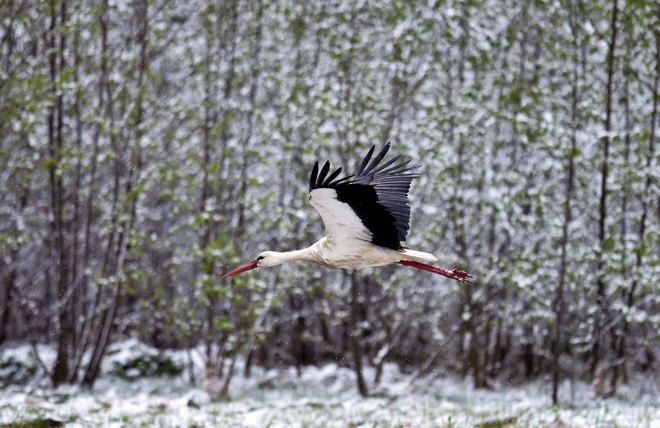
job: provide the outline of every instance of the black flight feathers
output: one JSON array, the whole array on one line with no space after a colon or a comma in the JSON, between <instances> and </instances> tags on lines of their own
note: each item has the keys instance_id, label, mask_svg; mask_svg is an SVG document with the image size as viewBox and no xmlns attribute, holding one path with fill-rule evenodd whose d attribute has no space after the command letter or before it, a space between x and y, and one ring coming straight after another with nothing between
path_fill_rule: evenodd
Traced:
<instances>
[{"instance_id":1,"label":"black flight feathers","mask_svg":"<svg viewBox=\"0 0 660 428\"><path fill-rule=\"evenodd\" d=\"M405 168L412 160L403 161L386 170L384 170L397 161L402 155L397 155L388 161L375 171L374 169L386 155L390 147L389 141L369 165L369 162L376 146L372 146L368 153L362 161L358 170L355 174L336 180L334 179L343 171L341 167L337 168L333 173L328 176L330 168L330 162L327 160L319 174L319 165L317 161L312 170L310 177L310 191L319 188L331 188L338 184L345 182L368 181L376 176L383 176L387 175L409 177L411 181L418 174L404 174L419 167L418 165Z\"/></svg>"},{"instance_id":2,"label":"black flight feathers","mask_svg":"<svg viewBox=\"0 0 660 428\"><path fill-rule=\"evenodd\" d=\"M343 178L337 179L343 168L339 168L330 174L330 163L326 162L319 172L319 162L315 163L310 176L310 191L319 188L331 188L336 190L338 200L348 204L372 234L371 243L393 249L402 249L400 242L405 240L409 227L410 210L408 198L408 192L412 181L418 174L409 172L419 166L409 166L410 160L397 162L402 155L397 155L379 166L390 148L390 143L387 143L375 158L371 160L376 146L373 146L362 161L356 173Z\"/></svg>"}]
</instances>

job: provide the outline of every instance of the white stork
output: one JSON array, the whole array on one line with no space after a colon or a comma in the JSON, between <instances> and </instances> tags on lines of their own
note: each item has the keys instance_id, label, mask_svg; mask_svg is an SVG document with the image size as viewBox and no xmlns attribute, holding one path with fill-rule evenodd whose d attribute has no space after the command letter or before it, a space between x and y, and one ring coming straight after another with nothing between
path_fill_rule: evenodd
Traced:
<instances>
[{"instance_id":1,"label":"white stork","mask_svg":"<svg viewBox=\"0 0 660 428\"><path fill-rule=\"evenodd\" d=\"M268 267L295 260L311 262L330 268L352 269L393 264L400 264L432 272L463 283L469 282L472 276L454 266L448 270L423 263L437 261L436 257L429 253L407 249L401 245L409 229L410 210L408 196L410 185L417 174L409 172L420 166L408 166L410 160L397 162L401 155L396 156L379 166L391 146L389 142L372 161L375 145L371 148L355 174L337 179L343 168L339 168L329 175L330 165L328 160L320 171L318 161L311 171L309 202L321 215L327 235L308 248L286 252L264 251L253 260L225 274L225 278L259 267Z\"/></svg>"}]
</instances>

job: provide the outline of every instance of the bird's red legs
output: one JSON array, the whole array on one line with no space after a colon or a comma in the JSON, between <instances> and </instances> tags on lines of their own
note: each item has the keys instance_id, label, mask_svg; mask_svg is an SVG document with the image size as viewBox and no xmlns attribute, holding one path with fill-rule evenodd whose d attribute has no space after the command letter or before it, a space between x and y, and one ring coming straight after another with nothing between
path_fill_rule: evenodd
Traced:
<instances>
[{"instance_id":1,"label":"bird's red legs","mask_svg":"<svg viewBox=\"0 0 660 428\"><path fill-rule=\"evenodd\" d=\"M449 269L445 269L413 261L408 261L402 260L397 263L401 264L405 266L410 266L419 269L424 270L441 275L446 277L460 282L463 284L469 283L472 279L472 275L462 270L458 269L456 265L453 266Z\"/></svg>"}]
</instances>

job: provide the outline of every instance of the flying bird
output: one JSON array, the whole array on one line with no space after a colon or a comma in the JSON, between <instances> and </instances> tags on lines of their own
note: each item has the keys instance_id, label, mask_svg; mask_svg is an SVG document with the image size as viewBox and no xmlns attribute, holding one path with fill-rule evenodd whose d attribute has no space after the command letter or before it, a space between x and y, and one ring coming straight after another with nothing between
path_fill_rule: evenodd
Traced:
<instances>
[{"instance_id":1,"label":"flying bird","mask_svg":"<svg viewBox=\"0 0 660 428\"><path fill-rule=\"evenodd\" d=\"M319 172L318 161L314 165L310 177L309 201L321 216L326 230L326 235L308 248L286 252L264 251L254 259L225 274L223 279L260 267L269 267L292 261L303 261L315 263L330 268L352 269L397 264L408 266L438 274L463 283L469 282L473 276L455 266L445 269L427 264L438 261L436 257L429 253L404 248L401 243L405 239L409 229L410 210L408 193L412 180L419 175L411 172L420 166L409 166L410 160L400 160L400 154L381 164L391 146L389 142L372 161L375 145L370 149L355 174L340 178L341 167L330 173L330 161L326 162Z\"/></svg>"}]
</instances>

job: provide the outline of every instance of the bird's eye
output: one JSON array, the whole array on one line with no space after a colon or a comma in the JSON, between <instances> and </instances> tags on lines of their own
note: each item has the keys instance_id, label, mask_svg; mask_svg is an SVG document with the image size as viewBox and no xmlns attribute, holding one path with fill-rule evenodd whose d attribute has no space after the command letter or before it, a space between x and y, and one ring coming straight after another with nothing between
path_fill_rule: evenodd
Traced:
<instances>
[{"instance_id":1,"label":"bird's eye","mask_svg":"<svg viewBox=\"0 0 660 428\"><path fill-rule=\"evenodd\" d=\"M257 262L263 260L265 257L261 255L259 256L258 256L256 260Z\"/></svg>"}]
</instances>

